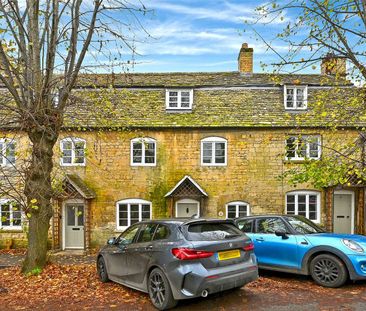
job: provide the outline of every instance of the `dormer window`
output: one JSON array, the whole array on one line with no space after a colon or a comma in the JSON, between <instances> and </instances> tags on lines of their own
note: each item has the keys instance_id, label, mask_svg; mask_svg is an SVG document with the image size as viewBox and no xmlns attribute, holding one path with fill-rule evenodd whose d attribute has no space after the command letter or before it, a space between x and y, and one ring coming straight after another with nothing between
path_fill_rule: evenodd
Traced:
<instances>
[{"instance_id":1,"label":"dormer window","mask_svg":"<svg viewBox=\"0 0 366 311\"><path fill-rule=\"evenodd\" d=\"M293 86L285 85L284 90L284 101L285 109L288 110L305 110L307 107L307 86Z\"/></svg>"},{"instance_id":2,"label":"dormer window","mask_svg":"<svg viewBox=\"0 0 366 311\"><path fill-rule=\"evenodd\" d=\"M166 109L169 110L190 110L192 109L193 97L193 90L191 89L184 89L179 90L175 89L170 89L166 90Z\"/></svg>"}]
</instances>

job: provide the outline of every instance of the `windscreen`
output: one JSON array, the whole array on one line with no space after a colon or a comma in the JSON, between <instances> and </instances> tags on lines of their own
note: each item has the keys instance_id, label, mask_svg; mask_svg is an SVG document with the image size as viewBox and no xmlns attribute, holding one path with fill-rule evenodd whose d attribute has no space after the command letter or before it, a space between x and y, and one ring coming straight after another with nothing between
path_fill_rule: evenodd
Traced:
<instances>
[{"instance_id":1,"label":"windscreen","mask_svg":"<svg viewBox=\"0 0 366 311\"><path fill-rule=\"evenodd\" d=\"M186 233L186 238L191 241L206 241L223 240L233 238L244 235L240 230L230 223L218 222L213 223L197 223L189 224Z\"/></svg>"}]
</instances>

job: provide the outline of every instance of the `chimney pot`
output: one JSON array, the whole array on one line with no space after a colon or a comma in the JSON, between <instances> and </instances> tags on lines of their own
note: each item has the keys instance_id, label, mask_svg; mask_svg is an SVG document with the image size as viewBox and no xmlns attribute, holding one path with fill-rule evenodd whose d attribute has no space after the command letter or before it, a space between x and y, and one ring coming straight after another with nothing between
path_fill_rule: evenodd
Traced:
<instances>
[{"instance_id":1,"label":"chimney pot","mask_svg":"<svg viewBox=\"0 0 366 311\"><path fill-rule=\"evenodd\" d=\"M249 48L247 43L243 43L239 53L238 60L238 69L240 73L245 74L252 74L253 72L253 48Z\"/></svg>"}]
</instances>

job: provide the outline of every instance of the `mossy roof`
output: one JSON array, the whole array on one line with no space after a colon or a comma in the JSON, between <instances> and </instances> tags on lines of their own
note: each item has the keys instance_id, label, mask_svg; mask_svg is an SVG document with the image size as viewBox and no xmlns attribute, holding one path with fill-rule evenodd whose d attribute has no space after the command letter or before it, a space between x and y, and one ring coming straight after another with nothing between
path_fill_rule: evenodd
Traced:
<instances>
[{"instance_id":1,"label":"mossy roof","mask_svg":"<svg viewBox=\"0 0 366 311\"><path fill-rule=\"evenodd\" d=\"M233 86L247 86L251 85L262 86L288 84L327 85L336 83L335 77L317 74L273 74L263 73L243 74L235 71L233 72L184 72L160 73L106 74L83 74L78 77L77 87L107 87L111 86L118 87L162 87L166 88L173 87L192 87ZM346 84L350 84L350 82L344 79L340 79L337 83Z\"/></svg>"},{"instance_id":2,"label":"mossy roof","mask_svg":"<svg viewBox=\"0 0 366 311\"><path fill-rule=\"evenodd\" d=\"M349 82L345 80L338 81L341 87L336 86L336 81L332 77L320 75L275 75L264 74L242 75L237 72L222 72L220 73L182 73L136 74L124 76L116 75L114 81L115 88L103 88L103 82L107 86L107 80L112 79L112 75L92 75L88 76L89 81L95 77L95 85L100 86L92 90L88 88L74 91L75 101L68 109L65 115L65 126L76 128L116 128L197 128L204 127L208 128L225 127L237 128L248 127L261 127L328 126L330 121L336 117L319 115L318 101L331 102L330 97L334 97L334 105L326 110L330 112L338 112L340 107L344 107L345 100L351 98L346 94L355 90ZM309 85L308 111L286 111L284 105L284 84ZM170 111L166 109L165 96L165 90L173 87L183 87L193 89L193 106L191 111ZM363 125L365 120L345 118L341 114L339 125L352 127L356 125ZM128 82L122 85L122 79L132 79Z\"/></svg>"}]
</instances>

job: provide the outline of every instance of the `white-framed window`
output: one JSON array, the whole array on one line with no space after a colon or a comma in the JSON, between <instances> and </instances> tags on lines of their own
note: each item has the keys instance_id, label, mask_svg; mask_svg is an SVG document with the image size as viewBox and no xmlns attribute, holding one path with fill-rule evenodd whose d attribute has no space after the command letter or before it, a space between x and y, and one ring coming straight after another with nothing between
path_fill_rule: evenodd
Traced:
<instances>
[{"instance_id":1,"label":"white-framed window","mask_svg":"<svg viewBox=\"0 0 366 311\"><path fill-rule=\"evenodd\" d=\"M297 86L285 85L284 88L284 101L285 109L290 110L305 110L307 107L307 98L308 94L307 90L307 86Z\"/></svg>"},{"instance_id":2,"label":"white-framed window","mask_svg":"<svg viewBox=\"0 0 366 311\"><path fill-rule=\"evenodd\" d=\"M286 215L300 215L305 217L315 222L316 223L320 223L320 193L315 191L293 191L286 194Z\"/></svg>"},{"instance_id":3,"label":"white-framed window","mask_svg":"<svg viewBox=\"0 0 366 311\"><path fill-rule=\"evenodd\" d=\"M151 138L136 138L131 140L131 166L156 166L156 140Z\"/></svg>"},{"instance_id":4,"label":"white-framed window","mask_svg":"<svg viewBox=\"0 0 366 311\"><path fill-rule=\"evenodd\" d=\"M201 140L201 165L206 166L227 166L227 140L223 138L219 137L208 137Z\"/></svg>"},{"instance_id":5,"label":"white-framed window","mask_svg":"<svg viewBox=\"0 0 366 311\"><path fill-rule=\"evenodd\" d=\"M10 139L0 139L0 166L13 166L15 165L16 155L16 144L14 140Z\"/></svg>"},{"instance_id":6,"label":"white-framed window","mask_svg":"<svg viewBox=\"0 0 366 311\"><path fill-rule=\"evenodd\" d=\"M85 156L86 140L79 138L70 137L60 140L60 146L61 153L60 164L63 166L85 166L86 162Z\"/></svg>"},{"instance_id":7,"label":"white-framed window","mask_svg":"<svg viewBox=\"0 0 366 311\"><path fill-rule=\"evenodd\" d=\"M249 216L250 214L250 207L248 203L241 201L233 201L235 202L230 202L226 204L226 218L230 219L235 218Z\"/></svg>"},{"instance_id":8,"label":"white-framed window","mask_svg":"<svg viewBox=\"0 0 366 311\"><path fill-rule=\"evenodd\" d=\"M321 153L321 137L318 135L291 135L286 138L286 160L295 160L316 159L320 159Z\"/></svg>"},{"instance_id":9,"label":"white-framed window","mask_svg":"<svg viewBox=\"0 0 366 311\"><path fill-rule=\"evenodd\" d=\"M166 109L169 110L190 110L192 109L193 99L193 89L167 89L166 92Z\"/></svg>"},{"instance_id":10,"label":"white-framed window","mask_svg":"<svg viewBox=\"0 0 366 311\"><path fill-rule=\"evenodd\" d=\"M148 201L140 199L128 199L122 200L117 202L116 223L117 230L124 230L129 226L140 221L146 220L150 220L152 216L152 203Z\"/></svg>"},{"instance_id":11,"label":"white-framed window","mask_svg":"<svg viewBox=\"0 0 366 311\"><path fill-rule=\"evenodd\" d=\"M13 201L6 199L0 199L0 228L3 230L20 230L22 229L21 225L22 223L22 213L20 207Z\"/></svg>"}]
</instances>

